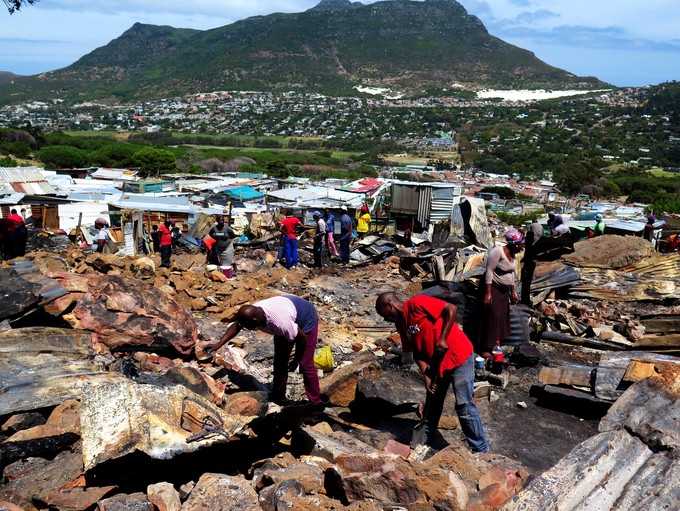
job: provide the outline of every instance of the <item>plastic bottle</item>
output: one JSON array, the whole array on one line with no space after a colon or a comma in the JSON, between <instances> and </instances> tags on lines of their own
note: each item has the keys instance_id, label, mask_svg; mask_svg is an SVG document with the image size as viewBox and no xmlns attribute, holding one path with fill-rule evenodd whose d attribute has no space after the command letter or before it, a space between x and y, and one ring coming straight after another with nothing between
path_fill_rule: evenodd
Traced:
<instances>
[{"instance_id":1,"label":"plastic bottle","mask_svg":"<svg viewBox=\"0 0 680 511\"><path fill-rule=\"evenodd\" d=\"M504 360L504 353L498 340L491 353L491 357L492 365L491 371L496 374L500 374L502 371Z\"/></svg>"}]
</instances>

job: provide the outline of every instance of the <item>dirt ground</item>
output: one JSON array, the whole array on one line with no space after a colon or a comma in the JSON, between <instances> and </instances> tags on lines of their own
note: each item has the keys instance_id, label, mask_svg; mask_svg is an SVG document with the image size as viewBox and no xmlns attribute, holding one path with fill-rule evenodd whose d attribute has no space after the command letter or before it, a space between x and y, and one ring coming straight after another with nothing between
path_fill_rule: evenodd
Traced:
<instances>
[{"instance_id":1,"label":"dirt ground","mask_svg":"<svg viewBox=\"0 0 680 511\"><path fill-rule=\"evenodd\" d=\"M423 383L414 366L409 369L399 366L398 340L392 325L385 323L374 311L375 298L383 291L395 291L407 297L422 290L422 283L400 274L397 257L377 264L348 267L332 265L321 271L301 266L293 270L285 270L279 266L263 265L251 273L240 272L236 280L228 282L208 282L209 289L195 289L191 295L181 290L171 275L146 281L164 289L188 309L196 292L204 292L220 302L220 306L192 312L199 325L200 339L211 340L219 338L226 329L226 311L234 311L242 304L279 293L294 294L308 299L316 305L320 317L319 344L331 346L337 363L350 359L356 351L370 350L379 355L387 372L397 377L405 376L413 380L417 388ZM509 383L505 389L493 386L494 398L478 398L477 403L492 451L515 459L523 463L533 476L552 466L575 446L597 432L597 423L606 410L567 399L544 395L537 384L540 366L509 368ZM262 369L263 378L271 378L270 361L274 347L259 335L243 332L243 346L249 353L249 360ZM571 360L585 363L594 356L585 349L537 345L541 355L541 364L548 365L561 360ZM370 426L390 432L398 440L408 444L412 429L416 422L416 415L412 413L405 416L383 421L376 417ZM196 278L203 274L195 271L203 256L184 255L173 258L184 270L176 270L173 274L194 273ZM292 374L289 381L289 397L296 399L304 397L300 374ZM449 440L460 434L460 429L443 431L444 438ZM445 415L455 416L452 402L446 402ZM127 268L121 273L129 275Z\"/></svg>"}]
</instances>

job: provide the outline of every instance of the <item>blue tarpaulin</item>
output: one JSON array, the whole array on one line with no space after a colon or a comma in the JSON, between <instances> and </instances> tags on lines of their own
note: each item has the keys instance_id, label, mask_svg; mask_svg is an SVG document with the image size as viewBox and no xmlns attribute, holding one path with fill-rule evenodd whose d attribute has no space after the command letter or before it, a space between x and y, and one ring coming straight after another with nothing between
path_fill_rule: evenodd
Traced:
<instances>
[{"instance_id":1,"label":"blue tarpaulin","mask_svg":"<svg viewBox=\"0 0 680 511\"><path fill-rule=\"evenodd\" d=\"M243 201L250 200L258 199L264 197L264 194L263 194L249 186L245 185L245 186L232 187L225 190L222 192L226 195L231 199Z\"/></svg>"}]
</instances>

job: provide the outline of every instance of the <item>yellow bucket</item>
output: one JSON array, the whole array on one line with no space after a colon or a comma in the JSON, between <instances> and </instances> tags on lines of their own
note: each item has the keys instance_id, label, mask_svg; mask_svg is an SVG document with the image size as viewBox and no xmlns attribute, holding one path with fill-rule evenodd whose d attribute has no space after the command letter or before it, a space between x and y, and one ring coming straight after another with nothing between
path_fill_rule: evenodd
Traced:
<instances>
[{"instance_id":1,"label":"yellow bucket","mask_svg":"<svg viewBox=\"0 0 680 511\"><path fill-rule=\"evenodd\" d=\"M314 363L316 368L324 371L325 372L331 372L334 368L334 362L332 350L329 346L325 346L316 350L314 357Z\"/></svg>"},{"instance_id":2,"label":"yellow bucket","mask_svg":"<svg viewBox=\"0 0 680 511\"><path fill-rule=\"evenodd\" d=\"M206 271L210 273L216 271L218 268L218 266L213 264L210 264L206 265Z\"/></svg>"}]
</instances>

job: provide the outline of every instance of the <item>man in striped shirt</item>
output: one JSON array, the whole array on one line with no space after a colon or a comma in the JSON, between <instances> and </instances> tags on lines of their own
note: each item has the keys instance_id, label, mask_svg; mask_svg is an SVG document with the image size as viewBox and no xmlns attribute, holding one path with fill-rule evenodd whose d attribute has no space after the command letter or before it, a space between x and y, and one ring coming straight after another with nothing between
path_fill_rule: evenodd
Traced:
<instances>
[{"instance_id":1,"label":"man in striped shirt","mask_svg":"<svg viewBox=\"0 0 680 511\"><path fill-rule=\"evenodd\" d=\"M272 391L269 400L280 403L284 401L289 370L293 371L299 366L302 374L307 398L312 404L321 404L319 381L314 359L318 335L318 316L313 304L302 298L292 295L284 295L262 300L250 305L244 305L238 311L235 319L218 343L208 347L216 351L245 328L251 330L259 330L273 335L275 348ZM289 359L294 347L294 359L289 364Z\"/></svg>"}]
</instances>

